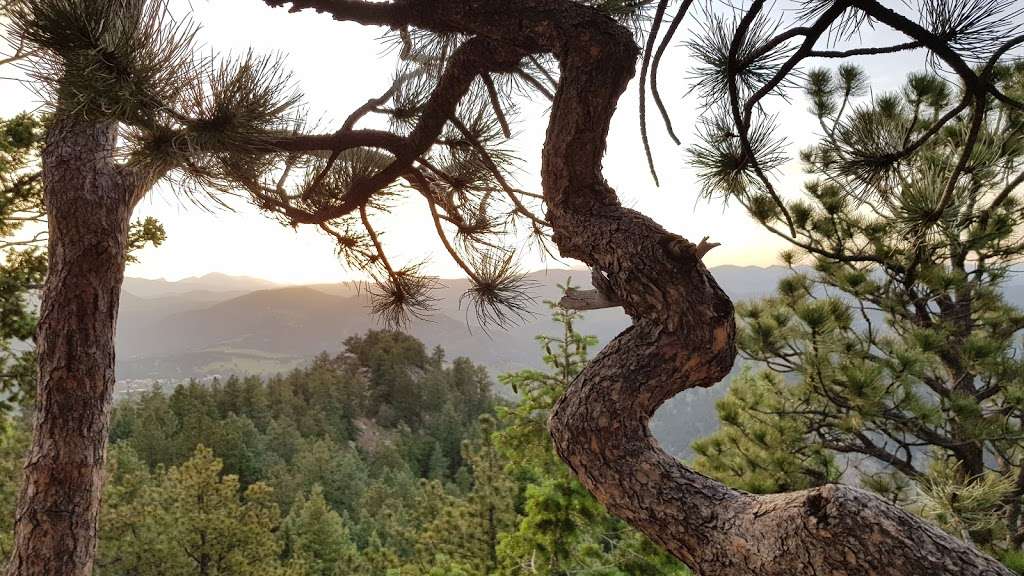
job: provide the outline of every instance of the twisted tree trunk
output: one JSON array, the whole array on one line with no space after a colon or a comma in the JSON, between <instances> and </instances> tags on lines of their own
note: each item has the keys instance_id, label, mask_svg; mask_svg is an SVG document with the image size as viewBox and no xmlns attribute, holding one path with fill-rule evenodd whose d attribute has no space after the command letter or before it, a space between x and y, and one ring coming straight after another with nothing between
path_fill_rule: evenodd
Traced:
<instances>
[{"instance_id":1,"label":"twisted tree trunk","mask_svg":"<svg viewBox=\"0 0 1024 576\"><path fill-rule=\"evenodd\" d=\"M561 64L561 79L552 108L543 157L543 186L560 253L582 260L606 273L605 298L621 304L635 324L612 341L581 373L554 409L549 426L559 453L598 500L704 576L881 575L1010 575L1011 571L961 541L866 492L838 484L801 492L760 497L738 492L689 469L659 448L647 425L657 407L683 389L712 386L728 374L735 356L733 305L701 262L702 250L635 211L622 207L600 173L609 123L619 97L634 72L638 51L629 32L605 18L595 17L586 22L558 23L560 42L552 47Z\"/></svg>"},{"instance_id":2,"label":"twisted tree trunk","mask_svg":"<svg viewBox=\"0 0 1024 576\"><path fill-rule=\"evenodd\" d=\"M560 455L601 503L705 576L879 575L1009 576L1011 572L972 547L868 493L848 487L830 486L803 492L758 497L735 491L687 468L659 448L646 424L661 403L687 388L712 386L727 374L735 358L733 305L700 261L713 243L694 245L633 210L622 207L600 172L609 125L619 98L633 74L639 51L630 32L601 11L574 0L450 0L374 2L361 0L263 0L272 7L290 3L293 11L309 9L330 13L335 19L400 28L412 26L491 42L495 54L554 54L561 68L543 152L542 185L555 242L563 255L578 259L596 268L599 293L570 295L575 305L589 308L622 305L635 323L615 339L585 368L553 410L549 427ZM490 63L491 71L507 64L504 58ZM482 75L490 69L485 61L475 63Z\"/></svg>"},{"instance_id":3,"label":"twisted tree trunk","mask_svg":"<svg viewBox=\"0 0 1024 576\"><path fill-rule=\"evenodd\" d=\"M43 158L44 194L49 226L49 270L43 291L37 336L38 384L32 443L25 466L24 480L18 503L13 551L7 571L10 576L86 576L91 573L97 540L97 529L114 375L114 332L125 262L132 197L113 159L118 131L115 123L93 123L57 120L48 131Z\"/></svg>"}]
</instances>

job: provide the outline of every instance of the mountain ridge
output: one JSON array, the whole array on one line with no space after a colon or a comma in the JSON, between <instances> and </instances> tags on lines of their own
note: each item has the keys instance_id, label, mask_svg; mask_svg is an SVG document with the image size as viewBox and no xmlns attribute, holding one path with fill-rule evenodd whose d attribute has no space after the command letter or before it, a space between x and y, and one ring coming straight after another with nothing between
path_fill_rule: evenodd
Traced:
<instances>
[{"instance_id":1,"label":"mountain ridge","mask_svg":"<svg viewBox=\"0 0 1024 576\"><path fill-rule=\"evenodd\" d=\"M275 369L274 362L259 362L258 374L284 370L322 351L337 352L344 338L379 326L370 314L368 294L354 282L285 285L262 279L214 273L175 281L152 279L126 278L118 327L118 379L173 379L208 376L220 372L235 350L255 351L283 361ZM427 321L413 321L408 331L431 346L440 345L452 356L465 355L497 372L540 366L535 336L555 330L544 302L560 297L560 286L571 278L574 286L589 287L589 271L569 269L547 269L526 274L535 286L530 311L517 325L483 331L460 307L460 297L468 286L467 278L441 279L436 310ZM712 268L726 292L736 299L756 297L771 289L789 270L781 266L728 266ZM595 335L603 345L628 325L629 320L619 308L587 312L578 327L582 332ZM196 361L203 356L218 359L205 365ZM192 359L176 366L175 357L181 355Z\"/></svg>"},{"instance_id":2,"label":"mountain ridge","mask_svg":"<svg viewBox=\"0 0 1024 576\"><path fill-rule=\"evenodd\" d=\"M320 352L334 354L342 349L344 339L379 326L368 310L369 296L354 283L291 285L248 283L253 290L238 290L246 281L224 276L180 284L164 280L126 281L117 335L119 392L147 390L158 382L167 386L193 378L204 380L235 374L269 375L299 368ZM481 330L459 308L459 298L468 286L467 279L445 279L438 291L438 308L430 319L413 321L406 330L429 347L442 346L449 358L464 356L489 369L492 376L525 368L540 368L542 363L536 335L559 333L560 327L552 321L544 300L558 300L560 289L571 277L574 286L589 287L589 271L552 269L527 274L535 286L530 315L506 329ZM690 442L714 430L717 425L713 404L727 389L726 385L691 391L667 402L653 420L652 429L666 450L681 457L689 455ZM774 288L776 280L788 271L782 267L729 267L718 270L723 288L736 299L747 298ZM588 311L575 327L582 333L596 336L602 346L627 326L630 319L619 309ZM140 287L147 298L131 291ZM510 393L499 386L498 393Z\"/></svg>"}]
</instances>

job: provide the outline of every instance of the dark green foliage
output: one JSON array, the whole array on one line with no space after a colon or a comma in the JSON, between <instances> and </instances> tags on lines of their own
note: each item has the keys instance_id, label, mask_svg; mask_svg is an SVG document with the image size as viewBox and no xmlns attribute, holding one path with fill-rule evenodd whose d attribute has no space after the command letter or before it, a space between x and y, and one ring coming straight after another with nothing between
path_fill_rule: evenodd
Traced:
<instances>
[{"instance_id":1,"label":"dark green foliage","mask_svg":"<svg viewBox=\"0 0 1024 576\"><path fill-rule=\"evenodd\" d=\"M320 354L306 368L273 378L231 377L205 384L194 381L168 392L158 388L118 402L112 418L109 478L105 491L97 575L136 576L208 574L304 576L479 576L531 574L613 576L684 575L685 568L607 512L581 486L554 453L546 428L547 412L585 363L594 339L574 332L577 313L555 309L555 318L563 332L557 337L539 337L548 371L529 370L501 377L522 397L516 405L495 401L486 371L465 357L448 361L440 347L428 352L420 341L398 332L374 331L347 340L342 354ZM0 439L0 465L10 473L0 487L0 506L12 510L27 433L20 418ZM0 545L7 545L11 526L7 525Z\"/></svg>"},{"instance_id":2,"label":"dark green foliage","mask_svg":"<svg viewBox=\"0 0 1024 576\"><path fill-rule=\"evenodd\" d=\"M576 313L555 310L563 332L559 337L540 337L549 371L524 371L501 378L524 397L519 404L496 406L485 371L465 358L447 362L440 347L428 354L420 342L404 334L374 331L348 340L341 355L319 355L307 368L267 380L233 377L207 385L192 382L167 393L154 389L116 405L96 573L105 576L139 576L208 574L302 576L481 576L503 575L680 576L689 572L642 536L611 516L579 484L554 453L545 426L546 415L562 390L584 365L593 339L574 332ZM0 464L11 473L0 487L0 505L11 510L26 433L14 426L0 438Z\"/></svg>"},{"instance_id":3,"label":"dark green foliage","mask_svg":"<svg viewBox=\"0 0 1024 576\"><path fill-rule=\"evenodd\" d=\"M973 117L955 107L960 88L933 74L910 74L902 91L867 97L865 74L852 66L810 71L806 92L823 131L818 143L801 154L810 178L801 199L785 203L795 249L782 255L794 274L779 283L776 296L737 306L740 352L775 373L745 373L717 408L724 426L718 433L695 444L701 469L732 484L756 492L801 488L839 479L856 481L934 520L952 533L997 551L1021 548L1022 464L1020 443L1024 413L1020 337L1024 314L1003 298L1012 270L1024 254L1019 186L1024 160L1024 125L1018 108L993 103L987 110L972 148L965 148ZM1024 69L1018 64L996 67L999 88L1019 96ZM755 201L747 206L766 227L787 226L782 209L759 211ZM965 174L954 178L956 159L964 157Z\"/></svg>"},{"instance_id":4,"label":"dark green foliage","mask_svg":"<svg viewBox=\"0 0 1024 576\"><path fill-rule=\"evenodd\" d=\"M344 352L336 356L320 355L307 368L269 379L231 377L205 386L196 382L177 387L169 396L157 389L117 405L111 435L119 463L108 491L113 495L107 510L112 541L100 559L138 558L139 546L159 547L153 536L163 522L181 522L189 506L169 516L155 515L143 525L137 524L145 506L154 506L154 484L171 481L163 470L190 469L216 457L217 473L246 493L256 489L269 514L285 517L266 525L276 532L276 566L288 573L316 575L373 574L415 565L425 570L466 566L467 574L491 573L499 534L512 528L516 485L503 474L503 464L489 440L493 423L481 430L478 418L493 411L489 380L484 370L463 357L447 363L441 348L428 355L421 342L401 333L374 331L346 340ZM116 532L133 526L141 537L113 536ZM464 548L456 539L479 543ZM125 565L109 574L126 573ZM260 533L261 525L245 527Z\"/></svg>"},{"instance_id":5,"label":"dark green foliage","mask_svg":"<svg viewBox=\"0 0 1024 576\"><path fill-rule=\"evenodd\" d=\"M1016 551L1008 551L999 557L1000 561L1006 566L1018 574L1024 574L1024 552Z\"/></svg>"},{"instance_id":6,"label":"dark green foliage","mask_svg":"<svg viewBox=\"0 0 1024 576\"><path fill-rule=\"evenodd\" d=\"M23 114L0 123L0 392L5 411L31 394L34 387L35 363L30 344L35 331L36 315L32 300L33 291L42 284L46 268L45 253L38 247L44 227L41 179L33 164L38 155L43 129L36 117Z\"/></svg>"},{"instance_id":7,"label":"dark green foliage","mask_svg":"<svg viewBox=\"0 0 1024 576\"><path fill-rule=\"evenodd\" d=\"M745 371L733 380L728 395L716 404L721 428L713 435L695 442L693 448L697 455L694 468L739 489L758 494L794 491L839 480L839 471L831 454L819 445L806 442L807 431L799 418L779 418L774 415L800 411L800 401L778 375L768 372L753 373Z\"/></svg>"},{"instance_id":8,"label":"dark green foliage","mask_svg":"<svg viewBox=\"0 0 1024 576\"><path fill-rule=\"evenodd\" d=\"M306 575L312 576L334 576L342 566L351 564L357 560L357 551L342 517L329 506L319 485L315 485L310 491L308 499L301 496L292 507L291 511L282 524L281 535L284 545L283 554L285 558L302 564Z\"/></svg>"},{"instance_id":9,"label":"dark green foliage","mask_svg":"<svg viewBox=\"0 0 1024 576\"><path fill-rule=\"evenodd\" d=\"M178 466L150 473L132 454L129 447L115 447L113 480L107 490L108 503L104 510L103 534L96 572L103 575L130 574L150 576L227 574L241 576L302 574L293 563L280 561L280 513L270 498L271 489L263 483L256 483L242 489L236 476L222 474L222 462L215 458L210 450L199 445L192 457ZM300 534L308 539L314 535Z\"/></svg>"},{"instance_id":10,"label":"dark green foliage","mask_svg":"<svg viewBox=\"0 0 1024 576\"><path fill-rule=\"evenodd\" d=\"M288 486L298 472L301 482L288 492L283 507L318 483L330 503L350 510L358 496L339 493L362 485L349 472L366 466L360 463L369 454L394 451L413 474L425 477L432 463L443 457L443 478L450 478L463 465L459 445L475 429L477 416L493 409L486 372L462 357L447 365L440 350L428 356L421 342L398 332L373 331L347 340L345 351L336 357L320 354L307 368L264 381L256 377L233 377L207 385L194 382L176 388L169 396L158 389L118 405L113 416L111 441L129 444L149 466L181 464L200 443L210 448L222 461L226 472L239 476L243 486L271 476Z\"/></svg>"},{"instance_id":11,"label":"dark green foliage","mask_svg":"<svg viewBox=\"0 0 1024 576\"><path fill-rule=\"evenodd\" d=\"M520 394L520 402L513 406L500 408L499 413L506 428L498 432L498 445L509 462L509 471L523 483L522 515L517 528L503 539L498 551L501 562L501 575L535 574L555 576L582 574L615 576L634 575L679 575L690 574L684 566L650 543L648 539L609 514L582 486L555 453L546 425L549 412L569 384L587 363L589 347L596 345L595 339L575 332L574 323L580 316L579 312L561 309L552 305L554 319L562 326L562 334L556 337L539 336L547 371L527 370L502 376L501 381Z\"/></svg>"}]
</instances>

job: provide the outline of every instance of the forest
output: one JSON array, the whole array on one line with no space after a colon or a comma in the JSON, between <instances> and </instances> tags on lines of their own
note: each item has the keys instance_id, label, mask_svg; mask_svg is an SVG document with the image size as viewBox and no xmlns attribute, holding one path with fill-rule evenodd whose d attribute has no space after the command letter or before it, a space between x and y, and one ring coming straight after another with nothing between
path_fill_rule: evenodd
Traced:
<instances>
[{"instance_id":1,"label":"forest","mask_svg":"<svg viewBox=\"0 0 1024 576\"><path fill-rule=\"evenodd\" d=\"M522 392L524 400L514 404L492 396L493 378L467 358L446 359L442 349L427 350L418 340L398 332L375 331L347 340L341 353L319 355L308 368L267 379L232 377L208 386L192 383L165 393L159 389L117 403L112 417L110 458L95 573L102 575L231 575L357 576L521 574L688 575L687 568L608 513L582 488L555 454L544 423L551 406L586 361L592 340L573 331L574 313L557 312L556 337L541 337L538 349L549 369L500 375L502 382ZM28 434L22 418L11 418L2 442L3 553L9 553L18 473Z\"/></svg>"},{"instance_id":2,"label":"forest","mask_svg":"<svg viewBox=\"0 0 1024 576\"><path fill-rule=\"evenodd\" d=\"M335 27L348 49L331 63L388 69L388 82L370 88L348 76L334 90L370 98L334 119L310 108L286 51L218 51L205 45L188 0L0 0L3 78L34 94L0 121L0 551L8 576L177 575L411 575L1004 576L1024 573L1024 315L1017 298L1024 239L1024 7L1018 0L751 0L742 4L665 0L246 0L261 17ZM194 231L151 216L147 202L168 191L190 209L233 208L327 240L339 267L361 282L359 299L379 327L323 344L324 352L281 373L222 375L117 394L118 316L126 307L125 271ZM534 263L554 259L590 280L560 287L550 330L536 336L542 368L489 373L477 358L449 357L407 333L414 324L431 321L446 293L438 259L457 270L465 329L501 347L501 333L536 312ZM676 213L672 199L636 200L664 182L686 200L729 207L760 234L745 249L781 246L772 261L785 270L774 289L746 299L724 289L710 263L734 234ZM696 390L718 390L717 430L693 441L691 459L665 451L649 426L657 409ZM614 311L623 330L602 344L578 329L582 315ZM623 124L636 135L628 178L613 177ZM254 339L297 340L304 326L286 322ZM245 255L257 233L242 229L228 243ZM683 82L672 100L664 89L669 65ZM426 244L424 229L437 251L417 260L407 248ZM250 319L260 323L275 312L258 304ZM355 37L372 31L376 54ZM665 157L686 168L666 176Z\"/></svg>"}]
</instances>

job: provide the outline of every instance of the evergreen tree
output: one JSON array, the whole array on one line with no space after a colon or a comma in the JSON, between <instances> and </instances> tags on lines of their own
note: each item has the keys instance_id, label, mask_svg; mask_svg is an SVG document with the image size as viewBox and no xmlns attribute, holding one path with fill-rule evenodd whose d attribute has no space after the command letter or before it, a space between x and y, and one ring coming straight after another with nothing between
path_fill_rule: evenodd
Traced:
<instances>
[{"instance_id":1,"label":"evergreen tree","mask_svg":"<svg viewBox=\"0 0 1024 576\"><path fill-rule=\"evenodd\" d=\"M42 236L36 227L45 222L41 200L42 194L39 173L32 165L37 160L43 129L37 118L24 114L0 122L0 392L7 409L18 402L25 393L31 396L35 375L33 354L27 345L34 336L36 316L29 296L41 285L45 272L45 257L39 248Z\"/></svg>"},{"instance_id":2,"label":"evergreen tree","mask_svg":"<svg viewBox=\"0 0 1024 576\"><path fill-rule=\"evenodd\" d=\"M141 576L249 576L290 573L280 563L281 546L274 533L281 527L278 509L271 499L269 488L259 482L242 491L238 477L222 475L223 465L208 448L199 447L189 460L164 472L156 483L145 484L139 491L135 484L140 473L136 464L111 486L114 499L110 513L123 519L120 523L112 519L112 528L127 525L127 529L105 541L114 546L101 555L98 567L109 566L110 574L137 574ZM117 566L131 558L133 564Z\"/></svg>"},{"instance_id":3,"label":"evergreen tree","mask_svg":"<svg viewBox=\"0 0 1024 576\"><path fill-rule=\"evenodd\" d=\"M812 69L805 90L823 131L819 142L801 154L810 175L803 197L785 205L796 232L793 250L783 254L794 274L780 282L776 296L738 306L740 350L784 378L765 374L741 376L718 409L725 426L717 434L696 444L704 470L746 489L772 491L833 481L837 458L861 469L861 482L894 500L912 503L938 487L964 495L961 520L950 517L943 523L964 526L958 533L980 544L1019 550L1024 540L1020 513L1024 488L1021 436L1023 363L1018 352L1024 313L1006 302L1002 292L1013 266L1024 253L1018 230L1023 221L1018 187L1024 162L1024 116L1018 107L997 100L980 112L968 112L957 103L968 96L947 79L927 73L910 75L901 91L867 96L868 79L860 69L845 64L836 70ZM998 89L1013 97L1024 97L1024 65L992 67L990 73ZM768 227L778 224L783 212L751 205L752 212ZM969 492L989 504L983 509L967 506ZM968 521L979 515L1002 518L998 523ZM986 500L977 492L985 486L994 490ZM961 514L954 505L942 515Z\"/></svg>"},{"instance_id":4,"label":"evergreen tree","mask_svg":"<svg viewBox=\"0 0 1024 576\"><path fill-rule=\"evenodd\" d=\"M163 467L154 474L129 445L117 444L112 447L107 472L109 477L104 492L100 540L96 570L97 574L115 576L125 574L154 575L158 573L172 554L166 542L157 538L158 528L148 522L163 516L158 513L159 504L153 501L154 495L159 489Z\"/></svg>"},{"instance_id":5,"label":"evergreen tree","mask_svg":"<svg viewBox=\"0 0 1024 576\"><path fill-rule=\"evenodd\" d=\"M362 552L359 571L350 571L350 575L365 574L369 576L389 576L400 569L402 563L394 550L383 543L377 533L372 532L366 546Z\"/></svg>"},{"instance_id":6,"label":"evergreen tree","mask_svg":"<svg viewBox=\"0 0 1024 576\"><path fill-rule=\"evenodd\" d=\"M565 467L558 459L551 444L547 426L550 410L588 361L588 350L597 344L597 337L580 334L574 328L581 315L579 311L563 308L552 302L546 302L552 312L552 319L561 326L562 332L559 336L538 335L536 338L543 352L542 359L548 370L526 370L499 375L499 381L513 390L519 397L519 401L510 406L499 407L499 414L504 425L498 432L500 446L510 461L518 468L539 475L551 474L563 471ZM573 290L571 285L560 287L565 291Z\"/></svg>"},{"instance_id":7,"label":"evergreen tree","mask_svg":"<svg viewBox=\"0 0 1024 576\"><path fill-rule=\"evenodd\" d=\"M572 475L567 466L557 458L546 424L551 409L588 362L588 349L597 343L595 337L579 334L574 328L581 314L549 302L554 320L561 328L560 336L538 336L547 370L526 370L501 376L499 380L520 394L520 401L512 406L498 408L502 427L496 434L496 442L513 475L525 483L523 512L516 528L502 538L498 550L502 574L527 574L562 576L570 574L615 575L681 575L690 573L684 566L649 543L645 537L609 515ZM571 285L563 288L570 295Z\"/></svg>"},{"instance_id":8,"label":"evergreen tree","mask_svg":"<svg viewBox=\"0 0 1024 576\"><path fill-rule=\"evenodd\" d=\"M491 416L482 416L480 429L481 439L475 442L467 441L463 449L472 474L472 489L462 497L455 499L424 527L419 539L419 546L429 552L431 564L438 554L475 574L493 574L498 566L498 548L501 536L514 526L517 518L514 507L517 487L505 470L506 462L500 455L492 439L496 423Z\"/></svg>"},{"instance_id":9,"label":"evergreen tree","mask_svg":"<svg viewBox=\"0 0 1024 576\"><path fill-rule=\"evenodd\" d=\"M280 532L284 548L284 557L297 562L303 566L303 576L335 576L343 573L344 566L350 566L357 561L357 551L341 516L329 506L319 485L315 485L307 498L300 498L293 506L282 524Z\"/></svg>"},{"instance_id":10,"label":"evergreen tree","mask_svg":"<svg viewBox=\"0 0 1024 576\"><path fill-rule=\"evenodd\" d=\"M269 482L276 490L282 490L282 498L288 496L293 497L308 493L316 486L333 509L343 513L354 513L368 484L368 471L360 455L352 449L338 445L329 439L317 439L311 438L301 442L299 449L291 463L275 468L269 475Z\"/></svg>"},{"instance_id":11,"label":"evergreen tree","mask_svg":"<svg viewBox=\"0 0 1024 576\"><path fill-rule=\"evenodd\" d=\"M28 422L23 417L8 420L0 430L0 552L6 556L12 551L15 501L20 483L23 465L23 456L30 439L30 430Z\"/></svg>"},{"instance_id":12,"label":"evergreen tree","mask_svg":"<svg viewBox=\"0 0 1024 576\"><path fill-rule=\"evenodd\" d=\"M40 117L25 113L0 121L0 394L0 408L8 409L33 397L35 385L35 354L32 346L36 325L36 309L34 296L42 286L46 271L46 216L42 193L42 180L39 168L40 152L46 128ZM150 244L158 247L165 238L165 231L154 218L133 221L129 234L129 258L134 261L131 252Z\"/></svg>"},{"instance_id":13,"label":"evergreen tree","mask_svg":"<svg viewBox=\"0 0 1024 576\"><path fill-rule=\"evenodd\" d=\"M155 221L144 221L139 229L131 226L133 210L158 181L173 172L194 183L207 184L254 163L235 155L266 149L268 133L282 127L296 96L282 88L287 82L274 61L249 54L233 62L203 60L194 53L195 26L174 22L164 0L13 0L0 3L4 38L24 51L23 66L49 106L45 144L40 151L39 206L45 205L47 256L37 329L37 413L53 416L35 420L31 460L40 464L27 467L16 523L16 536L10 571L15 574L56 573L87 576L93 567L113 385L114 335L120 291L131 248L148 239L162 239L163 231ZM29 268L39 277L41 259Z\"/></svg>"},{"instance_id":14,"label":"evergreen tree","mask_svg":"<svg viewBox=\"0 0 1024 576\"><path fill-rule=\"evenodd\" d=\"M641 103L649 87L656 97L658 62L693 3L685 0L662 35L670 0L526 0L399 2L291 1L293 12L312 8L339 20L390 28L389 39L401 47L395 84L326 135L297 134L286 114L293 104L273 63L250 57L235 65L193 65L189 27L168 26L163 3L138 0L15 0L10 32L37 54L37 78L49 89L56 117L44 153L44 180L52 247L39 327L39 411L31 461L46 464L28 467L18 518L13 571L17 573L89 573L108 428L114 326L132 209L157 180L174 168L212 188L244 188L258 206L291 224L315 224L336 239L345 259L375 276L374 309L392 323L428 312L435 282L416 266L393 266L372 220L401 189L421 198L446 250L473 282L465 297L482 323L509 321L524 312L527 297L512 247L502 248L508 220L521 221L545 248L549 237L563 254L594 267L595 290L575 294L568 302L585 308L622 306L635 322L572 382L549 419L558 453L607 507L706 572L830 572L854 560L878 570L989 572L1001 570L993 562L875 498L839 486L783 497L751 498L692 471L657 448L645 423L665 400L686 388L710 386L728 374L735 356L733 306L701 261L714 243L693 244L622 204L603 176L601 166L612 116L641 56ZM960 109L973 108L967 140L977 143L982 117L993 100L1019 103L992 83L993 68L1021 43L1010 0L922 1L910 17L872 0L798 1L795 19L776 19L765 13L772 4L757 0L733 11L733 23L710 13L700 21L706 39L690 47L705 65L695 90L726 109L726 129L714 135L729 153L707 158L735 191L747 183L752 205L777 207L794 238L796 223L766 175L782 164L763 120L765 96L785 91L787 78L804 58L874 55L922 49L958 76L968 93ZM506 148L516 95L523 90L552 100L542 159L542 194L523 191L510 182L512 159ZM866 26L886 25L908 38L898 46L859 46L849 50L816 49L819 41L850 41ZM803 512L802 523L816 523L818 510L838 508L826 530L795 532L790 514L763 515L766 508ZM954 205L956 185L970 163L970 149L957 159L932 218ZM386 115L388 130L357 130L355 124L371 113ZM415 426L405 394L389 418ZM757 542L738 552L731 544L737 531ZM122 143L129 143L130 164L118 163ZM891 526L892 537L879 539L874 529ZM799 561L783 552L807 547ZM649 147L641 104L641 140Z\"/></svg>"},{"instance_id":15,"label":"evergreen tree","mask_svg":"<svg viewBox=\"0 0 1024 576\"><path fill-rule=\"evenodd\" d=\"M716 404L721 427L713 435L695 442L693 447L697 457L694 463L695 468L736 488L759 494L784 492L803 489L838 481L840 471L832 454L821 446L807 440L808 432L799 419L775 416L799 411L802 405L799 400L775 373L744 371L733 379L727 396Z\"/></svg>"}]
</instances>

